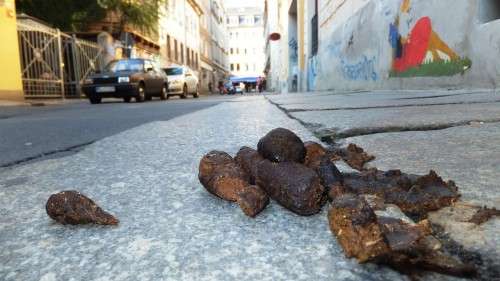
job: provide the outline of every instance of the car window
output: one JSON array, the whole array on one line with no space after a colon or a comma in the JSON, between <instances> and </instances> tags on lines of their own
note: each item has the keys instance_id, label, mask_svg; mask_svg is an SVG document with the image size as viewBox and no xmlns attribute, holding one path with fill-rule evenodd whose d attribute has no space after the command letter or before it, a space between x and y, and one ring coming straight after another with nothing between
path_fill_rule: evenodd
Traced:
<instances>
[{"instance_id":1,"label":"car window","mask_svg":"<svg viewBox=\"0 0 500 281\"><path fill-rule=\"evenodd\" d=\"M149 61L145 61L145 68L146 70L151 69L155 70L154 69L153 64Z\"/></svg>"},{"instance_id":2,"label":"car window","mask_svg":"<svg viewBox=\"0 0 500 281\"><path fill-rule=\"evenodd\" d=\"M182 75L183 73L183 69L181 68L175 67L177 68L166 68L165 71L167 75Z\"/></svg>"},{"instance_id":3,"label":"car window","mask_svg":"<svg viewBox=\"0 0 500 281\"><path fill-rule=\"evenodd\" d=\"M157 63L153 63L153 67L155 72L159 74L163 73L162 72L161 69L158 65Z\"/></svg>"},{"instance_id":4,"label":"car window","mask_svg":"<svg viewBox=\"0 0 500 281\"><path fill-rule=\"evenodd\" d=\"M142 60L116 60L118 61L113 61L108 64L105 69L106 71L111 72L122 72L137 71L141 71L144 69L144 65Z\"/></svg>"}]
</instances>

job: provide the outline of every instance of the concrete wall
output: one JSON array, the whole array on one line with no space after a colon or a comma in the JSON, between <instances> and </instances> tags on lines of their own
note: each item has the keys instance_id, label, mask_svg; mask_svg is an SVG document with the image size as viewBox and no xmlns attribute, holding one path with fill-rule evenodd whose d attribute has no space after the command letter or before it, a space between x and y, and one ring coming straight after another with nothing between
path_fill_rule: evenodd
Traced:
<instances>
[{"instance_id":1,"label":"concrete wall","mask_svg":"<svg viewBox=\"0 0 500 281\"><path fill-rule=\"evenodd\" d=\"M20 59L18 47L18 43L15 6L14 0L0 0L0 33L2 37L2 44L0 44L0 100L22 100L24 99L22 87Z\"/></svg>"},{"instance_id":2,"label":"concrete wall","mask_svg":"<svg viewBox=\"0 0 500 281\"><path fill-rule=\"evenodd\" d=\"M500 2L494 0L319 0L319 48L317 56L311 53L312 19L315 13L314 1L302 1L281 0L269 1L269 5L276 4L279 12L278 21L273 27L271 18L277 16L271 12L268 16L271 30L278 30L282 36L279 42L271 42L270 61L277 56L281 63L276 66L271 63L270 72L274 83L279 91L286 92L291 89L294 61L290 59L291 53L290 40L295 38L295 18L287 16L297 4L298 58L304 58L304 66L299 62L299 91L312 90L362 90L385 89L464 88L496 88L500 83Z\"/></svg>"},{"instance_id":3,"label":"concrete wall","mask_svg":"<svg viewBox=\"0 0 500 281\"><path fill-rule=\"evenodd\" d=\"M443 87L474 87L486 88L497 87L500 83L500 20L492 20L500 14L493 10L500 7L492 4L494 0L331 0L320 0L319 19L319 51L317 57L308 57L308 85L314 90L417 89ZM305 18L311 18L309 13Z\"/></svg>"}]
</instances>

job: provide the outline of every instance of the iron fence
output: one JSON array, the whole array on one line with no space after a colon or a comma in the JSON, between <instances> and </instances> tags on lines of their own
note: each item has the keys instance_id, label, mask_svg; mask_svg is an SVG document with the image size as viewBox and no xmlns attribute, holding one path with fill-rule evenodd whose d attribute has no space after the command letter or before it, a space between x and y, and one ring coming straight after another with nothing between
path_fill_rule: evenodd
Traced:
<instances>
[{"instance_id":1,"label":"iron fence","mask_svg":"<svg viewBox=\"0 0 500 281\"><path fill-rule=\"evenodd\" d=\"M23 90L26 98L62 98L66 97L73 98L78 98L82 96L81 87L83 82L93 70L101 69L103 65L103 49L96 43L77 38L61 32L58 30L39 24L34 24L30 21L18 21L17 25L19 42L20 58L22 69Z\"/></svg>"}]
</instances>

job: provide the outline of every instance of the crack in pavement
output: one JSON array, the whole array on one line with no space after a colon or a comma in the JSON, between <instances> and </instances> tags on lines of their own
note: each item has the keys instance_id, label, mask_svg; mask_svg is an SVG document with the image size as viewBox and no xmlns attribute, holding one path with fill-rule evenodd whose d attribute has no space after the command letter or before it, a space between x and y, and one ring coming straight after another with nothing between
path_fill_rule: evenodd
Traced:
<instances>
[{"instance_id":1,"label":"crack in pavement","mask_svg":"<svg viewBox=\"0 0 500 281\"><path fill-rule=\"evenodd\" d=\"M302 120L292 115L287 109L283 107L279 104L273 101L266 96L265 95L265 99L270 103L275 106L285 114L291 119L295 120L305 127L309 129L314 132L315 131L314 128L318 129L322 127L322 125L321 124L317 124L305 122Z\"/></svg>"},{"instance_id":2,"label":"crack in pavement","mask_svg":"<svg viewBox=\"0 0 500 281\"><path fill-rule=\"evenodd\" d=\"M409 97L394 99L397 100L408 100L425 99L429 99L445 97L452 97L457 96L470 95L474 93L459 93L461 94L456 94L444 95L446 94L438 95L427 96Z\"/></svg>"},{"instance_id":3,"label":"crack in pavement","mask_svg":"<svg viewBox=\"0 0 500 281\"><path fill-rule=\"evenodd\" d=\"M322 141L331 145L337 145L336 141L340 139L386 133L408 132L427 131L433 131L449 129L449 128L469 125L472 123L495 123L500 122L500 118L486 119L483 120L473 119L457 122L444 123L440 124L398 126L355 128L346 130L339 132L334 128L322 128L322 124L308 123L290 114L297 111L288 110L280 104L273 101L266 97L269 102L274 105L290 118L298 122L305 127L310 130ZM500 100L493 102L477 102L480 103L496 103L500 102ZM451 105L456 104L465 104L463 103L450 103ZM420 105L424 107L429 105ZM349 109L341 109L345 111ZM387 108L385 107L377 107L380 108Z\"/></svg>"},{"instance_id":4,"label":"crack in pavement","mask_svg":"<svg viewBox=\"0 0 500 281\"><path fill-rule=\"evenodd\" d=\"M312 111L310 112L319 111L331 111L354 110L358 110L381 109L396 108L419 107L437 106L450 105L468 105L481 104L500 103L500 99L496 100L488 101L466 102L452 102L444 103L422 104L410 104L396 105L378 106L356 107L331 108L319 109L288 109L284 108L281 104L274 104L278 105L285 110L290 113L305 112Z\"/></svg>"},{"instance_id":5,"label":"crack in pavement","mask_svg":"<svg viewBox=\"0 0 500 281\"><path fill-rule=\"evenodd\" d=\"M69 152L73 152L75 153L79 151L84 147L92 144L95 143L95 139L94 141L87 142L80 144L64 148L42 153L34 156L27 157L22 159L9 162L4 164L0 164L0 168L8 168L36 160L38 160L46 157L49 156L56 158L55 156L58 154Z\"/></svg>"},{"instance_id":6,"label":"crack in pavement","mask_svg":"<svg viewBox=\"0 0 500 281\"><path fill-rule=\"evenodd\" d=\"M486 124L491 123L496 123L500 122L500 117L495 119L488 119L482 120L472 119L464 121L439 124L420 125L412 126L399 126L377 127L372 127L358 128L350 129L339 132L334 129L324 129L315 131L315 134L323 141L331 144L335 143L336 140L362 136L387 133L409 132L428 131L432 131L443 130L455 127L466 126L472 123L482 123Z\"/></svg>"}]
</instances>

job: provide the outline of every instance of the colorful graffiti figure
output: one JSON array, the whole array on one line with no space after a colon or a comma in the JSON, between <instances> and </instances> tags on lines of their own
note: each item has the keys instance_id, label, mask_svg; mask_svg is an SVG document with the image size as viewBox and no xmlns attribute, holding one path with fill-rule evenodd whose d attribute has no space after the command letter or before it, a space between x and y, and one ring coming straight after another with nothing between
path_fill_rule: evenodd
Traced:
<instances>
[{"instance_id":1,"label":"colorful graffiti figure","mask_svg":"<svg viewBox=\"0 0 500 281\"><path fill-rule=\"evenodd\" d=\"M389 38L394 54L391 76L398 77L431 76L449 76L464 72L471 67L471 63L469 59L459 57L439 36L432 28L432 23L430 17L423 17L418 20L406 38L401 35L399 31L399 15L394 23L390 25ZM401 13L409 13L410 7L410 0L404 0L401 9Z\"/></svg>"}]
</instances>

